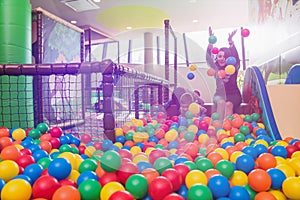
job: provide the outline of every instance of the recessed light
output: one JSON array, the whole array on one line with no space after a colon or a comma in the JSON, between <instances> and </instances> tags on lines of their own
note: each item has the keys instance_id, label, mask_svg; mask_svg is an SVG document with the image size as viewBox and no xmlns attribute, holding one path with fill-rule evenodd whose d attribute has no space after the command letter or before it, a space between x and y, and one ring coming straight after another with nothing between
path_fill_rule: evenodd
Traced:
<instances>
[{"instance_id":1,"label":"recessed light","mask_svg":"<svg viewBox=\"0 0 300 200\"><path fill-rule=\"evenodd\" d=\"M97 3L101 2L101 0L92 0Z\"/></svg>"},{"instance_id":2,"label":"recessed light","mask_svg":"<svg viewBox=\"0 0 300 200\"><path fill-rule=\"evenodd\" d=\"M198 21L199 20L195 19L191 22L196 23L198 23Z\"/></svg>"},{"instance_id":3,"label":"recessed light","mask_svg":"<svg viewBox=\"0 0 300 200\"><path fill-rule=\"evenodd\" d=\"M127 26L126 28L127 30L131 30L133 28L131 26Z\"/></svg>"},{"instance_id":4,"label":"recessed light","mask_svg":"<svg viewBox=\"0 0 300 200\"><path fill-rule=\"evenodd\" d=\"M78 21L74 20L69 21L73 24L77 24L77 22Z\"/></svg>"}]
</instances>

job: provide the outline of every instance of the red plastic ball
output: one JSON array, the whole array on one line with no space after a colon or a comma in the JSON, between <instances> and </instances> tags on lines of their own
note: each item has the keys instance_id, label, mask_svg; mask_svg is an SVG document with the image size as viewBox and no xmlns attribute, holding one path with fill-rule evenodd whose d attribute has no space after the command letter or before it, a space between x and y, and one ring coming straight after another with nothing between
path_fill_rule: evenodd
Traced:
<instances>
[{"instance_id":1,"label":"red plastic ball","mask_svg":"<svg viewBox=\"0 0 300 200\"><path fill-rule=\"evenodd\" d=\"M124 190L119 190L115 192L109 197L109 200L134 200L133 196L128 191Z\"/></svg>"},{"instance_id":2,"label":"red plastic ball","mask_svg":"<svg viewBox=\"0 0 300 200\"><path fill-rule=\"evenodd\" d=\"M178 164L173 167L177 172L178 172L181 177L182 181L182 183L185 183L185 179L187 174L189 173L190 169L187 165L183 164Z\"/></svg>"},{"instance_id":3,"label":"red plastic ball","mask_svg":"<svg viewBox=\"0 0 300 200\"><path fill-rule=\"evenodd\" d=\"M166 177L172 184L173 188L173 191L177 191L181 186L182 182L182 178L180 174L174 169L172 168L170 168L163 171L162 176Z\"/></svg>"},{"instance_id":4,"label":"red plastic ball","mask_svg":"<svg viewBox=\"0 0 300 200\"><path fill-rule=\"evenodd\" d=\"M61 145L60 142L59 138L53 137L49 139L49 143L50 142L53 149L58 149L60 146Z\"/></svg>"},{"instance_id":5,"label":"red plastic ball","mask_svg":"<svg viewBox=\"0 0 300 200\"><path fill-rule=\"evenodd\" d=\"M165 198L165 197L173 192L173 188L172 184L166 177L162 176L157 176L159 177L154 178L150 184L149 187L149 194L152 199L161 199Z\"/></svg>"},{"instance_id":6,"label":"red plastic ball","mask_svg":"<svg viewBox=\"0 0 300 200\"><path fill-rule=\"evenodd\" d=\"M51 199L54 193L60 186L60 185L57 179L51 176L47 175L43 175L36 180L32 187L32 194L34 198L42 198Z\"/></svg>"},{"instance_id":7,"label":"red plastic ball","mask_svg":"<svg viewBox=\"0 0 300 200\"><path fill-rule=\"evenodd\" d=\"M123 163L122 161L122 164L118 170L116 171L118 172L116 172L119 179L122 184L125 184L127 180L130 176L134 174L139 173L139 169L137 165L131 162Z\"/></svg>"},{"instance_id":8,"label":"red plastic ball","mask_svg":"<svg viewBox=\"0 0 300 200\"><path fill-rule=\"evenodd\" d=\"M57 127L54 127L50 129L50 133L52 137L56 137L59 138L62 134L63 132L61 128Z\"/></svg>"},{"instance_id":9,"label":"red plastic ball","mask_svg":"<svg viewBox=\"0 0 300 200\"><path fill-rule=\"evenodd\" d=\"M174 193L170 194L166 196L165 196L163 200L184 200L184 198L178 194Z\"/></svg>"},{"instance_id":10,"label":"red plastic ball","mask_svg":"<svg viewBox=\"0 0 300 200\"><path fill-rule=\"evenodd\" d=\"M116 173L117 172L105 172L101 177L99 181L102 187L106 184L113 181L119 182L120 181Z\"/></svg>"}]
</instances>

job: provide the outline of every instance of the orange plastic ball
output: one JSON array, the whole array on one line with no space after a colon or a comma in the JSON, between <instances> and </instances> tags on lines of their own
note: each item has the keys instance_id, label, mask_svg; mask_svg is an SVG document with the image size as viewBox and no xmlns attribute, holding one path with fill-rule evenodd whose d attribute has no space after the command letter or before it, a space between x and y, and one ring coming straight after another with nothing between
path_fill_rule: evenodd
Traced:
<instances>
[{"instance_id":1,"label":"orange plastic ball","mask_svg":"<svg viewBox=\"0 0 300 200\"><path fill-rule=\"evenodd\" d=\"M226 73L225 70L219 70L218 73L219 78L223 78L222 79L226 77Z\"/></svg>"},{"instance_id":2,"label":"orange plastic ball","mask_svg":"<svg viewBox=\"0 0 300 200\"><path fill-rule=\"evenodd\" d=\"M219 162L220 160L224 160L223 159L222 155L216 152L212 152L208 154L207 157L212 163L214 166L215 167L218 161Z\"/></svg>"},{"instance_id":3,"label":"orange plastic ball","mask_svg":"<svg viewBox=\"0 0 300 200\"><path fill-rule=\"evenodd\" d=\"M205 174L207 178L208 181L212 176L222 174L216 169L212 169L214 168L210 169L209 168L206 172L205 170Z\"/></svg>"},{"instance_id":4,"label":"orange plastic ball","mask_svg":"<svg viewBox=\"0 0 300 200\"><path fill-rule=\"evenodd\" d=\"M153 179L159 176L159 174L155 169L151 168L146 168L148 169L144 169L141 173L144 177L145 175L146 180L147 179L149 185L151 183Z\"/></svg>"},{"instance_id":5,"label":"orange plastic ball","mask_svg":"<svg viewBox=\"0 0 300 200\"><path fill-rule=\"evenodd\" d=\"M254 198L254 200L276 200L276 199L273 194L272 194L268 192L260 192L256 194Z\"/></svg>"},{"instance_id":6,"label":"orange plastic ball","mask_svg":"<svg viewBox=\"0 0 300 200\"><path fill-rule=\"evenodd\" d=\"M261 192L269 190L271 186L272 181L270 176L265 170L259 169L254 169L256 170L252 170L248 175L248 181L249 185L253 190L257 192Z\"/></svg>"},{"instance_id":7,"label":"orange plastic ball","mask_svg":"<svg viewBox=\"0 0 300 200\"><path fill-rule=\"evenodd\" d=\"M0 138L3 137L9 137L10 135L9 129L5 127L1 127L0 130Z\"/></svg>"},{"instance_id":8,"label":"orange plastic ball","mask_svg":"<svg viewBox=\"0 0 300 200\"><path fill-rule=\"evenodd\" d=\"M13 144L12 139L8 137L0 137L0 150L8 146Z\"/></svg>"},{"instance_id":9,"label":"orange plastic ball","mask_svg":"<svg viewBox=\"0 0 300 200\"><path fill-rule=\"evenodd\" d=\"M276 158L270 153L264 153L260 155L259 156L256 160L257 164L260 168L265 170L276 167L277 163Z\"/></svg>"},{"instance_id":10,"label":"orange plastic ball","mask_svg":"<svg viewBox=\"0 0 300 200\"><path fill-rule=\"evenodd\" d=\"M52 200L69 200L71 196L71 199L73 200L80 200L81 198L80 191L79 193L78 189L73 186L69 185L64 185L56 190L53 195Z\"/></svg>"},{"instance_id":11,"label":"orange plastic ball","mask_svg":"<svg viewBox=\"0 0 300 200\"><path fill-rule=\"evenodd\" d=\"M214 76L215 74L215 69L211 68L210 67L207 71L207 75L210 76Z\"/></svg>"},{"instance_id":12,"label":"orange plastic ball","mask_svg":"<svg viewBox=\"0 0 300 200\"><path fill-rule=\"evenodd\" d=\"M2 159L3 160L10 160L17 161L18 159L21 155L21 153L19 149L15 146L13 145L9 145L11 146L8 146L2 149L0 156Z\"/></svg>"}]
</instances>

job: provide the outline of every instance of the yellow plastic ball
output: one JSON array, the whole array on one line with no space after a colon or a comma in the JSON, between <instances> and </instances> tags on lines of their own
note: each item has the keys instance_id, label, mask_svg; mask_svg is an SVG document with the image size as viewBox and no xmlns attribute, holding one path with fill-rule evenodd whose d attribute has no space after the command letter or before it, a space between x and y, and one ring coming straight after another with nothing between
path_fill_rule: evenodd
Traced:
<instances>
[{"instance_id":1,"label":"yellow plastic ball","mask_svg":"<svg viewBox=\"0 0 300 200\"><path fill-rule=\"evenodd\" d=\"M134 146L130 148L130 151L133 155L138 153L142 152L141 148L137 146Z\"/></svg>"},{"instance_id":2,"label":"yellow plastic ball","mask_svg":"<svg viewBox=\"0 0 300 200\"><path fill-rule=\"evenodd\" d=\"M23 179L15 179L7 182L3 187L1 193L1 199L6 200L13 199L24 200L28 200L31 198L32 190L31 186L29 182Z\"/></svg>"},{"instance_id":3,"label":"yellow plastic ball","mask_svg":"<svg viewBox=\"0 0 300 200\"><path fill-rule=\"evenodd\" d=\"M194 64L191 64L189 68L191 71L195 71L197 68L198 67Z\"/></svg>"},{"instance_id":4,"label":"yellow plastic ball","mask_svg":"<svg viewBox=\"0 0 300 200\"><path fill-rule=\"evenodd\" d=\"M297 176L299 176L300 174L300 157L297 157L293 158L288 161L288 165L292 167L294 170Z\"/></svg>"},{"instance_id":5,"label":"yellow plastic ball","mask_svg":"<svg viewBox=\"0 0 300 200\"><path fill-rule=\"evenodd\" d=\"M135 155L132 160L132 161L134 164L138 164L138 163L143 161L148 162L149 162L149 160L146 154L145 155L143 154L137 154L139 155Z\"/></svg>"},{"instance_id":6,"label":"yellow plastic ball","mask_svg":"<svg viewBox=\"0 0 300 200\"><path fill-rule=\"evenodd\" d=\"M123 146L124 145L120 142L115 142L114 145L121 149Z\"/></svg>"},{"instance_id":7,"label":"yellow plastic ball","mask_svg":"<svg viewBox=\"0 0 300 200\"><path fill-rule=\"evenodd\" d=\"M261 144L265 146L265 147L269 147L269 146L268 142L262 139L258 139L260 140L255 141L254 146L258 144Z\"/></svg>"},{"instance_id":8,"label":"yellow plastic ball","mask_svg":"<svg viewBox=\"0 0 300 200\"><path fill-rule=\"evenodd\" d=\"M115 128L115 133L116 137L119 136L125 135L123 133L123 132L122 128Z\"/></svg>"},{"instance_id":9,"label":"yellow plastic ball","mask_svg":"<svg viewBox=\"0 0 300 200\"><path fill-rule=\"evenodd\" d=\"M20 150L24 149L24 147L23 146L19 144L18 144L13 145L18 148Z\"/></svg>"},{"instance_id":10,"label":"yellow plastic ball","mask_svg":"<svg viewBox=\"0 0 300 200\"><path fill-rule=\"evenodd\" d=\"M80 165L84 160L79 154L75 154L75 165L73 169L76 170L78 170Z\"/></svg>"},{"instance_id":11,"label":"yellow plastic ball","mask_svg":"<svg viewBox=\"0 0 300 200\"><path fill-rule=\"evenodd\" d=\"M146 149L145 152L148 156L155 148L153 147L152 147L150 147Z\"/></svg>"},{"instance_id":12,"label":"yellow plastic ball","mask_svg":"<svg viewBox=\"0 0 300 200\"><path fill-rule=\"evenodd\" d=\"M200 113L200 105L198 103L194 102L195 103L191 103L188 108L189 110L192 114L196 114Z\"/></svg>"},{"instance_id":13,"label":"yellow plastic ball","mask_svg":"<svg viewBox=\"0 0 300 200\"><path fill-rule=\"evenodd\" d=\"M300 159L300 151L297 151L293 153L291 157L292 158L299 157Z\"/></svg>"},{"instance_id":14,"label":"yellow plastic ball","mask_svg":"<svg viewBox=\"0 0 300 200\"><path fill-rule=\"evenodd\" d=\"M68 179L70 179L74 181L76 183L79 176L80 176L80 172L76 170L72 169L74 170L71 170L70 175L69 173Z\"/></svg>"},{"instance_id":15,"label":"yellow plastic ball","mask_svg":"<svg viewBox=\"0 0 300 200\"><path fill-rule=\"evenodd\" d=\"M279 190L269 190L268 192L272 194L276 199L277 200L287 200L286 196Z\"/></svg>"},{"instance_id":16,"label":"yellow plastic ball","mask_svg":"<svg viewBox=\"0 0 300 200\"><path fill-rule=\"evenodd\" d=\"M236 161L239 156L244 154L244 153L240 151L236 151L232 153L230 157L230 161L234 163L236 163Z\"/></svg>"},{"instance_id":17,"label":"yellow plastic ball","mask_svg":"<svg viewBox=\"0 0 300 200\"><path fill-rule=\"evenodd\" d=\"M200 184L207 185L208 179L207 181L207 177L204 172L203 172L199 170L193 170L189 172L188 173L186 176L185 181L187 188L191 188L192 186L196 184Z\"/></svg>"},{"instance_id":18,"label":"yellow plastic ball","mask_svg":"<svg viewBox=\"0 0 300 200\"><path fill-rule=\"evenodd\" d=\"M231 65L227 65L225 68L225 70L226 74L227 74L231 75L235 73L236 69L235 70L235 66Z\"/></svg>"},{"instance_id":19,"label":"yellow plastic ball","mask_svg":"<svg viewBox=\"0 0 300 200\"><path fill-rule=\"evenodd\" d=\"M294 169L290 166L287 164L280 164L275 167L275 168L279 169L285 174L287 178L290 177L295 177L296 174Z\"/></svg>"},{"instance_id":20,"label":"yellow plastic ball","mask_svg":"<svg viewBox=\"0 0 300 200\"><path fill-rule=\"evenodd\" d=\"M178 138L178 134L177 130L173 129L170 130L165 133L165 137L166 141L170 142L176 140Z\"/></svg>"},{"instance_id":21,"label":"yellow plastic ball","mask_svg":"<svg viewBox=\"0 0 300 200\"><path fill-rule=\"evenodd\" d=\"M110 182L104 185L100 193L100 199L103 200L109 200L110 196L114 193L121 190L125 190L124 186L120 183L115 181L111 181L113 182Z\"/></svg>"},{"instance_id":22,"label":"yellow plastic ball","mask_svg":"<svg viewBox=\"0 0 300 200\"><path fill-rule=\"evenodd\" d=\"M234 171L234 172L231 178L230 179L233 185L236 186L243 186L247 184L248 184L248 178L247 174L242 171L238 170Z\"/></svg>"},{"instance_id":23,"label":"yellow plastic ball","mask_svg":"<svg viewBox=\"0 0 300 200\"><path fill-rule=\"evenodd\" d=\"M277 146L284 146L284 147L288 146L288 143L282 140L280 140L274 145Z\"/></svg>"},{"instance_id":24,"label":"yellow plastic ball","mask_svg":"<svg viewBox=\"0 0 300 200\"><path fill-rule=\"evenodd\" d=\"M198 137L198 141L203 144L207 142L209 138L210 137L206 134L200 134Z\"/></svg>"},{"instance_id":25,"label":"yellow plastic ball","mask_svg":"<svg viewBox=\"0 0 300 200\"><path fill-rule=\"evenodd\" d=\"M70 152L64 152L60 154L59 153L58 158L64 158L69 161L72 167L72 169L75 169L76 163L76 159L75 154L74 154Z\"/></svg>"},{"instance_id":26,"label":"yellow plastic ball","mask_svg":"<svg viewBox=\"0 0 300 200\"><path fill-rule=\"evenodd\" d=\"M19 174L19 167L17 163L11 160L4 160L0 162L0 179L2 179L6 182L10 180L14 177Z\"/></svg>"},{"instance_id":27,"label":"yellow plastic ball","mask_svg":"<svg viewBox=\"0 0 300 200\"><path fill-rule=\"evenodd\" d=\"M276 161L276 165L284 164L288 164L288 161L287 160L280 156L275 156Z\"/></svg>"},{"instance_id":28,"label":"yellow plastic ball","mask_svg":"<svg viewBox=\"0 0 300 200\"><path fill-rule=\"evenodd\" d=\"M97 149L93 146L89 146L85 148L87 149L84 150L84 154L85 154L89 157L91 157L96 150Z\"/></svg>"},{"instance_id":29,"label":"yellow plastic ball","mask_svg":"<svg viewBox=\"0 0 300 200\"><path fill-rule=\"evenodd\" d=\"M190 131L192 131L195 135L198 131L198 127L196 125L192 124L190 125L189 125L187 130Z\"/></svg>"},{"instance_id":30,"label":"yellow plastic ball","mask_svg":"<svg viewBox=\"0 0 300 200\"><path fill-rule=\"evenodd\" d=\"M265 125L262 123L257 123L257 124L260 128L265 129Z\"/></svg>"},{"instance_id":31,"label":"yellow plastic ball","mask_svg":"<svg viewBox=\"0 0 300 200\"><path fill-rule=\"evenodd\" d=\"M18 141L24 140L23 139L26 137L26 133L24 129L20 128L16 129L12 132L12 138Z\"/></svg>"},{"instance_id":32,"label":"yellow plastic ball","mask_svg":"<svg viewBox=\"0 0 300 200\"><path fill-rule=\"evenodd\" d=\"M225 149L221 148L218 148L213 151L216 152L220 154L223 158L224 160L228 160L229 159L229 155L227 151Z\"/></svg>"},{"instance_id":33,"label":"yellow plastic ball","mask_svg":"<svg viewBox=\"0 0 300 200\"><path fill-rule=\"evenodd\" d=\"M282 190L286 197L290 199L300 199L300 178L298 177L288 177L287 179L283 181L282 186Z\"/></svg>"}]
</instances>

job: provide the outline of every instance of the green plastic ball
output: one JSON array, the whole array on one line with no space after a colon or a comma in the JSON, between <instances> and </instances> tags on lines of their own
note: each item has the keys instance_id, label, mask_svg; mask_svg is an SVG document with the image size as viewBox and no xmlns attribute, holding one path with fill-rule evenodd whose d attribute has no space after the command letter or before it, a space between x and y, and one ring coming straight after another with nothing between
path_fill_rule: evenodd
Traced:
<instances>
[{"instance_id":1,"label":"green plastic ball","mask_svg":"<svg viewBox=\"0 0 300 200\"><path fill-rule=\"evenodd\" d=\"M216 112L214 112L211 116L212 120L219 120L220 118L220 114Z\"/></svg>"},{"instance_id":2,"label":"green plastic ball","mask_svg":"<svg viewBox=\"0 0 300 200\"><path fill-rule=\"evenodd\" d=\"M172 163L168 158L164 157L161 157L159 158L155 161L153 166L159 174L162 174L164 170L165 171L167 169L172 168Z\"/></svg>"},{"instance_id":3,"label":"green plastic ball","mask_svg":"<svg viewBox=\"0 0 300 200\"><path fill-rule=\"evenodd\" d=\"M148 187L148 182L144 175L138 174L132 174L127 180L125 184L125 187L128 192L130 192L135 199L141 199L147 195Z\"/></svg>"},{"instance_id":4,"label":"green plastic ball","mask_svg":"<svg viewBox=\"0 0 300 200\"><path fill-rule=\"evenodd\" d=\"M42 134L46 133L49 129L48 125L44 123L39 123L36 127L36 129L40 130L41 134Z\"/></svg>"},{"instance_id":5,"label":"green plastic ball","mask_svg":"<svg viewBox=\"0 0 300 200\"><path fill-rule=\"evenodd\" d=\"M114 172L118 170L120 168L121 164L121 158L119 154L117 152L109 150L104 153L100 159L100 164L104 171L109 172Z\"/></svg>"},{"instance_id":6,"label":"green plastic ball","mask_svg":"<svg viewBox=\"0 0 300 200\"><path fill-rule=\"evenodd\" d=\"M196 184L192 186L191 186L189 190L188 189L187 199L190 200L213 200L213 196L211 191L206 185L200 184Z\"/></svg>"},{"instance_id":7,"label":"green plastic ball","mask_svg":"<svg viewBox=\"0 0 300 200\"><path fill-rule=\"evenodd\" d=\"M196 163L197 168L203 172L205 172L210 169L214 168L213 163L207 158L201 158L203 159L199 159Z\"/></svg>"},{"instance_id":8,"label":"green plastic ball","mask_svg":"<svg viewBox=\"0 0 300 200\"><path fill-rule=\"evenodd\" d=\"M208 40L210 44L215 44L217 41L217 37L213 35L211 35Z\"/></svg>"},{"instance_id":9,"label":"green plastic ball","mask_svg":"<svg viewBox=\"0 0 300 200\"><path fill-rule=\"evenodd\" d=\"M221 160L218 162L217 163L215 168L223 175L228 178L229 178L233 175L234 171L234 167L232 163L230 161L226 160Z\"/></svg>"},{"instance_id":10,"label":"green plastic ball","mask_svg":"<svg viewBox=\"0 0 300 200\"><path fill-rule=\"evenodd\" d=\"M258 121L260 119L260 115L258 113L255 113L251 114L251 116L253 121Z\"/></svg>"},{"instance_id":11,"label":"green plastic ball","mask_svg":"<svg viewBox=\"0 0 300 200\"><path fill-rule=\"evenodd\" d=\"M78 187L79 193L80 191L81 199L83 200L100 199L101 186L99 182L93 179L87 179L80 183L80 185Z\"/></svg>"}]
</instances>

